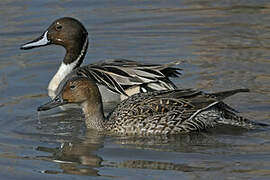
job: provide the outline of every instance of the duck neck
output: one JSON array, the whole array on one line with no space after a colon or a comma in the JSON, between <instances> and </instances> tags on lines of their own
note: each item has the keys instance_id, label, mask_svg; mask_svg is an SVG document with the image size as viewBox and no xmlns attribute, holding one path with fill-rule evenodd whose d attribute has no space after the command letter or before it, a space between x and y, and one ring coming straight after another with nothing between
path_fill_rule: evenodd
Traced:
<instances>
[{"instance_id":1,"label":"duck neck","mask_svg":"<svg viewBox=\"0 0 270 180\"><path fill-rule=\"evenodd\" d=\"M87 128L93 129L101 131L105 129L105 119L103 110L103 106L100 98L100 102L96 101L96 103L93 101L87 101L82 104L82 109L85 115L86 123Z\"/></svg>"},{"instance_id":2,"label":"duck neck","mask_svg":"<svg viewBox=\"0 0 270 180\"><path fill-rule=\"evenodd\" d=\"M53 97L56 95L54 93L61 82L72 70L80 66L86 54L88 46L88 39L86 36L84 43L81 45L77 45L75 44L66 48L66 54L63 61L60 66L57 72L54 76L50 82L48 87L49 93L50 96Z\"/></svg>"}]
</instances>

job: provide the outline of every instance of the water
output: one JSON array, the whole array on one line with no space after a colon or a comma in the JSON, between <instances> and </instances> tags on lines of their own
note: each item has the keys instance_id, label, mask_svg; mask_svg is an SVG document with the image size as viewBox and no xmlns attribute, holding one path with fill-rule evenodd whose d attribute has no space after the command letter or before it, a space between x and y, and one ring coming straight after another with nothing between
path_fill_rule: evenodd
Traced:
<instances>
[{"instance_id":1,"label":"water","mask_svg":"<svg viewBox=\"0 0 270 180\"><path fill-rule=\"evenodd\" d=\"M174 80L178 86L186 88L190 87L210 91L226 90L236 88L250 88L252 93L243 93L227 99L226 102L241 111L241 115L254 120L270 123L270 50L270 1L229 0L213 1L209 0L157 1L93 1L44 1L38 0L32 1L6 0L0 2L0 136L0 179L103 179L270 179L270 138L269 131L245 131L229 127L202 133L170 137L157 137L145 138L104 136L85 129L81 113L77 111L62 111L58 109L39 114L35 111L37 107L48 100L47 89L48 82L56 71L65 52L61 47L54 46L26 51L19 50L20 45L39 36L53 20L65 16L71 16L80 19L89 31L91 44L84 64L108 58L124 58L153 63L164 63L179 59L186 59L179 67L184 68L183 77Z\"/></svg>"}]
</instances>

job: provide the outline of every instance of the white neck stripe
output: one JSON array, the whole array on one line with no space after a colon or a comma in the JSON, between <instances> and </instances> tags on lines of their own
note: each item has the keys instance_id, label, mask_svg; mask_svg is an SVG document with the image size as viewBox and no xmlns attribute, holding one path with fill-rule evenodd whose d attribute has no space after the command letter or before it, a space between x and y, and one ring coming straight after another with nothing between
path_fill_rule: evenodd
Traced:
<instances>
[{"instance_id":1,"label":"white neck stripe","mask_svg":"<svg viewBox=\"0 0 270 180\"><path fill-rule=\"evenodd\" d=\"M87 37L84 43L81 51L78 57L71 63L70 64L70 65L74 63L75 63L75 66L73 67L76 67L76 65L80 60L84 54L85 54L88 42L88 38ZM67 65L69 65L68 63Z\"/></svg>"}]
</instances>

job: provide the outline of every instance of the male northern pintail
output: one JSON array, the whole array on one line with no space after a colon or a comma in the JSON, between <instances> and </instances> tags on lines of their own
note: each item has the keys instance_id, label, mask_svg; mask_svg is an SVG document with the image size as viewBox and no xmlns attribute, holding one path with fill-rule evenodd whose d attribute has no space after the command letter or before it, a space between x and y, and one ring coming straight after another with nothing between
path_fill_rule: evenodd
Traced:
<instances>
[{"instance_id":1,"label":"male northern pintail","mask_svg":"<svg viewBox=\"0 0 270 180\"><path fill-rule=\"evenodd\" d=\"M194 131L199 131L225 124L235 126L251 129L265 124L256 123L237 115L235 110L225 104L222 100L227 97L240 92L248 92L248 89L239 89L215 93L205 93L201 91L186 89L156 91L136 94L121 102L107 118L104 117L101 95L97 86L93 81L83 77L73 77L67 81L58 95L54 99L38 108L38 111L42 111L66 104L71 103L79 104L82 108L86 118L86 126L92 129L125 135L148 135L169 134L186 133Z\"/></svg>"},{"instance_id":2,"label":"male northern pintail","mask_svg":"<svg viewBox=\"0 0 270 180\"><path fill-rule=\"evenodd\" d=\"M179 72L180 68L171 67L179 63L175 62L161 65L157 64L145 64L134 61L123 59L108 60L94 64L87 65L79 68L86 54L88 46L88 33L84 26L76 19L68 17L64 17L56 20L49 27L40 37L21 46L21 49L30 49L51 44L63 46L66 50L66 54L60 67L50 82L48 87L49 95L53 98L57 93L57 89L61 81L73 71L73 75L78 75L85 76L90 78L99 84L104 86L114 92L120 93L122 95L127 96L140 92L144 92L156 90L166 90L175 89L176 87L169 79L169 77L178 77L181 73Z\"/></svg>"}]
</instances>

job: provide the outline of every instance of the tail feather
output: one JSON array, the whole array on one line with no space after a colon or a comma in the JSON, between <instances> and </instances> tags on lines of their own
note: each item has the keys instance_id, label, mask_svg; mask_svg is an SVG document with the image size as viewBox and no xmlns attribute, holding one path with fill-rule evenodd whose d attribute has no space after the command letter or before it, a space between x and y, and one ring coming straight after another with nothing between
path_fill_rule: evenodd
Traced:
<instances>
[{"instance_id":1,"label":"tail feather","mask_svg":"<svg viewBox=\"0 0 270 180\"><path fill-rule=\"evenodd\" d=\"M209 94L209 95L214 97L218 99L219 101L224 99L237 93L244 92L248 92L251 90L247 89L235 89L233 90L225 91L213 93Z\"/></svg>"},{"instance_id":2,"label":"tail feather","mask_svg":"<svg viewBox=\"0 0 270 180\"><path fill-rule=\"evenodd\" d=\"M168 67L166 68L162 70L161 69L161 73L165 75L165 77L171 77L175 78L180 76L181 75L183 74L178 71L180 71L183 69L171 67Z\"/></svg>"},{"instance_id":3,"label":"tail feather","mask_svg":"<svg viewBox=\"0 0 270 180\"><path fill-rule=\"evenodd\" d=\"M259 122L255 122L243 117L239 116L236 117L238 118L235 118L225 119L219 122L221 124L231 125L233 126L240 127L248 129L255 129L260 128L267 127L270 125L263 123Z\"/></svg>"},{"instance_id":4,"label":"tail feather","mask_svg":"<svg viewBox=\"0 0 270 180\"><path fill-rule=\"evenodd\" d=\"M180 77L178 76L182 75L182 73L178 71L182 71L182 69L177 67L172 67L175 66L181 63L182 61L183 60L179 60L177 61L171 62L166 64L162 64L162 65L155 67L159 70L160 70L161 73L165 75L165 77Z\"/></svg>"},{"instance_id":5,"label":"tail feather","mask_svg":"<svg viewBox=\"0 0 270 180\"><path fill-rule=\"evenodd\" d=\"M240 127L248 129L253 129L265 127L267 127L270 125L263 123L259 122L255 122L241 116L236 115L235 113L227 109L224 109L222 117L220 121L219 122L220 124L224 124L229 125Z\"/></svg>"}]
</instances>

